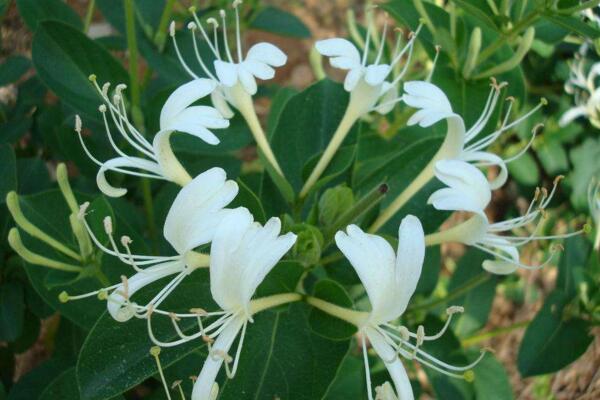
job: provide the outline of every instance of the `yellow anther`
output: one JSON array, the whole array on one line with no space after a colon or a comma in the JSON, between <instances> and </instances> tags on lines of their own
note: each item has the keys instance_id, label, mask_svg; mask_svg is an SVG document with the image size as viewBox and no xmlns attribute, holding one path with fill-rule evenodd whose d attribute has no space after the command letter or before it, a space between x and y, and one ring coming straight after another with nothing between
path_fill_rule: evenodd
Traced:
<instances>
[{"instance_id":1,"label":"yellow anther","mask_svg":"<svg viewBox=\"0 0 600 400\"><path fill-rule=\"evenodd\" d=\"M464 379L468 382L473 382L475 379L475 373L471 370L467 370L463 375Z\"/></svg>"},{"instance_id":2,"label":"yellow anther","mask_svg":"<svg viewBox=\"0 0 600 400\"><path fill-rule=\"evenodd\" d=\"M92 75L89 75L88 79L92 82L96 82L97 76L94 74L90 74Z\"/></svg>"},{"instance_id":3,"label":"yellow anther","mask_svg":"<svg viewBox=\"0 0 600 400\"><path fill-rule=\"evenodd\" d=\"M66 291L62 291L59 295L58 297L60 302L62 303L66 303L68 302L70 298L67 292Z\"/></svg>"}]
</instances>

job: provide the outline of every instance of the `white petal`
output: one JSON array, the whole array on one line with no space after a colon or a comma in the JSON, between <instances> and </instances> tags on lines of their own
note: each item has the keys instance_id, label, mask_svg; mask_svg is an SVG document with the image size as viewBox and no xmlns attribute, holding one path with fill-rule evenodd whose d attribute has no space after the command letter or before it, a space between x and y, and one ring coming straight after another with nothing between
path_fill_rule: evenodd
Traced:
<instances>
[{"instance_id":1,"label":"white petal","mask_svg":"<svg viewBox=\"0 0 600 400\"><path fill-rule=\"evenodd\" d=\"M239 208L230 212L223 220L214 237L211 249L211 291L215 300L223 309L228 310L246 308L258 285L295 242L296 236L290 232L280 237L281 221L277 218L270 219L264 227L257 223L253 223L253 217L246 208Z\"/></svg>"},{"instance_id":2,"label":"white petal","mask_svg":"<svg viewBox=\"0 0 600 400\"><path fill-rule=\"evenodd\" d=\"M316 42L315 46L318 52L323 55L329 57L335 57L337 61L332 61L332 65L338 68L347 69L353 69L361 66L361 59L360 54L356 47L349 40L338 38L334 38L318 41Z\"/></svg>"},{"instance_id":3,"label":"white petal","mask_svg":"<svg viewBox=\"0 0 600 400\"><path fill-rule=\"evenodd\" d=\"M410 119L408 124L413 125L417 123L423 127L428 127L441 120L446 118L453 117L460 118L453 113L452 108L448 99L442 90L436 86L428 82L420 81L412 81L404 83L404 90L403 101L411 107L419 109Z\"/></svg>"},{"instance_id":4,"label":"white petal","mask_svg":"<svg viewBox=\"0 0 600 400\"><path fill-rule=\"evenodd\" d=\"M170 143L170 137L173 131L169 130L162 130L156 134L153 140L153 146L155 157L161 169L163 175L166 179L179 184L182 185L186 184L191 178L187 172L175 156Z\"/></svg>"},{"instance_id":5,"label":"white petal","mask_svg":"<svg viewBox=\"0 0 600 400\"><path fill-rule=\"evenodd\" d=\"M491 190L496 190L503 186L506 182L508 178L508 170L506 164L502 158L492 153L480 151L475 152L468 152L463 154L461 158L465 161L470 162L478 162L496 166L499 168L499 172L497 176L490 182L490 186Z\"/></svg>"},{"instance_id":6,"label":"white petal","mask_svg":"<svg viewBox=\"0 0 600 400\"><path fill-rule=\"evenodd\" d=\"M382 84L385 80L389 74L391 70L390 66L386 64L381 64L379 65L371 65L366 68L365 80L368 84L372 86L376 86Z\"/></svg>"},{"instance_id":7,"label":"white petal","mask_svg":"<svg viewBox=\"0 0 600 400\"><path fill-rule=\"evenodd\" d=\"M182 254L196 247L210 242L213 238L218 225L225 216L224 209L235 197L238 192L238 186L236 182L226 179L226 174L223 169L215 167L202 173L182 188L173 202L165 221L164 228L164 236L178 253Z\"/></svg>"},{"instance_id":8,"label":"white petal","mask_svg":"<svg viewBox=\"0 0 600 400\"><path fill-rule=\"evenodd\" d=\"M157 163L142 158L134 157L116 157L103 163L98 172L96 177L96 181L99 189L106 195L110 197L121 197L127 193L127 189L123 188L117 188L108 183L105 173L116 168L127 168L145 171L161 176L164 175L160 167Z\"/></svg>"},{"instance_id":9,"label":"white petal","mask_svg":"<svg viewBox=\"0 0 600 400\"><path fill-rule=\"evenodd\" d=\"M399 241L396 260L396 284L400 291L399 301L397 303L395 312L400 315L405 311L409 301L413 294L417 286L421 273L425 255L425 242L423 229L421 223L417 217L411 215L407 215L400 224L398 236Z\"/></svg>"},{"instance_id":10,"label":"white petal","mask_svg":"<svg viewBox=\"0 0 600 400\"><path fill-rule=\"evenodd\" d=\"M256 61L270 65L274 67L280 67L286 64L287 60L287 56L277 47L269 43L263 42L254 45L250 48L246 56L246 60L251 60Z\"/></svg>"},{"instance_id":11,"label":"white petal","mask_svg":"<svg viewBox=\"0 0 600 400\"><path fill-rule=\"evenodd\" d=\"M238 64L230 63L219 60L214 61L215 70L220 82L224 85L228 87L233 87L237 83L238 79Z\"/></svg>"},{"instance_id":12,"label":"white petal","mask_svg":"<svg viewBox=\"0 0 600 400\"><path fill-rule=\"evenodd\" d=\"M450 187L435 191L427 202L433 204L436 209L450 211L467 211L479 213L485 215L483 211L487 206L491 199L491 190L488 181L481 171L467 162L459 160L439 160L435 166L435 176L441 181Z\"/></svg>"},{"instance_id":13,"label":"white petal","mask_svg":"<svg viewBox=\"0 0 600 400\"><path fill-rule=\"evenodd\" d=\"M336 233L335 238L336 244L354 268L367 292L372 308L371 317L376 320L384 319L383 315L387 317L390 313L390 305L393 309L394 297L396 290L394 276L395 254L389 243L379 236L365 233L357 225L349 225L346 233L340 231Z\"/></svg>"},{"instance_id":14,"label":"white petal","mask_svg":"<svg viewBox=\"0 0 600 400\"><path fill-rule=\"evenodd\" d=\"M347 92L351 92L357 85L363 74L363 72L362 68L358 68L350 70L345 79L344 84L344 88Z\"/></svg>"},{"instance_id":15,"label":"white petal","mask_svg":"<svg viewBox=\"0 0 600 400\"><path fill-rule=\"evenodd\" d=\"M107 309L109 313L116 321L123 322L127 321L133 317L136 310L129 306L127 302L135 293L144 287L158 280L173 274L181 272L185 265L180 261L176 261L155 265L147 268L142 272L138 272L127 279L127 293L125 293L125 288L123 284L117 287L109 296L107 300ZM122 295L127 294L127 299Z\"/></svg>"},{"instance_id":16,"label":"white petal","mask_svg":"<svg viewBox=\"0 0 600 400\"><path fill-rule=\"evenodd\" d=\"M216 83L209 79L196 79L181 86L174 91L169 97L162 108L160 118L160 125L161 129L167 129L168 122L186 108L195 102L211 93L216 88Z\"/></svg>"},{"instance_id":17,"label":"white petal","mask_svg":"<svg viewBox=\"0 0 600 400\"><path fill-rule=\"evenodd\" d=\"M256 77L263 80L267 80L272 79L275 75L275 70L267 64L257 61L250 60L246 60L241 64L240 68L243 68L250 73Z\"/></svg>"},{"instance_id":18,"label":"white petal","mask_svg":"<svg viewBox=\"0 0 600 400\"><path fill-rule=\"evenodd\" d=\"M395 101L398 97L397 89L388 82L383 82L382 87L380 98L378 105L375 109L379 114L384 115L388 113L393 110L396 105Z\"/></svg>"},{"instance_id":19,"label":"white petal","mask_svg":"<svg viewBox=\"0 0 600 400\"><path fill-rule=\"evenodd\" d=\"M255 79L253 75L248 71L241 66L238 70L238 76L240 81L246 92L252 96L252 95L256 94L257 90L257 84Z\"/></svg>"},{"instance_id":20,"label":"white petal","mask_svg":"<svg viewBox=\"0 0 600 400\"><path fill-rule=\"evenodd\" d=\"M206 359L198 378L194 384L191 399L194 400L212 400L213 388L219 371L223 363L223 359L219 357L213 357L209 354ZM241 315L232 319L229 324L220 334L212 346L212 350L219 350L227 354L228 353L245 321Z\"/></svg>"},{"instance_id":21,"label":"white petal","mask_svg":"<svg viewBox=\"0 0 600 400\"><path fill-rule=\"evenodd\" d=\"M383 360L396 389L398 399L403 400L414 400L414 396L411 384L405 369L400 359L397 355L395 350L388 344L383 336L373 328L367 328L364 330L373 348L382 360ZM395 360L389 363L388 362L389 360Z\"/></svg>"},{"instance_id":22,"label":"white petal","mask_svg":"<svg viewBox=\"0 0 600 400\"><path fill-rule=\"evenodd\" d=\"M561 117L559 121L559 125L562 127L566 126L568 124L577 118L587 115L587 108L584 106L579 106L577 107L571 108L564 113Z\"/></svg>"},{"instance_id":23,"label":"white petal","mask_svg":"<svg viewBox=\"0 0 600 400\"><path fill-rule=\"evenodd\" d=\"M217 88L216 90L212 92L211 96L211 100L214 106L220 113L223 117L229 119L233 118L234 114L233 110L231 108L226 100L225 96L222 92L221 88Z\"/></svg>"}]
</instances>

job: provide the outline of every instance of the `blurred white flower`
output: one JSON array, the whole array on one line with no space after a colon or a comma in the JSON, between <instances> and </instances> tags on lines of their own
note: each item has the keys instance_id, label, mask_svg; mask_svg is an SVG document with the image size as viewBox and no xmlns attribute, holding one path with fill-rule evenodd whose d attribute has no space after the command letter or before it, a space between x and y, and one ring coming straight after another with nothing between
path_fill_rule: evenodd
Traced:
<instances>
[{"instance_id":1,"label":"blurred white flower","mask_svg":"<svg viewBox=\"0 0 600 400\"><path fill-rule=\"evenodd\" d=\"M428 246L450 242L455 242L474 247L495 257L495 260L484 260L482 267L490 273L505 275L512 273L519 268L530 270L542 268L550 262L558 248L553 247L549 256L540 265L532 266L521 262L519 248L534 241L557 239L561 239L580 234L587 228L569 233L545 236L536 234L545 216L545 210L554 196L559 182L562 177L557 177L552 190L549 194L545 189L537 190L534 198L524 215L492 224L484 213L477 212L468 220L458 225L438 233L426 236L426 242ZM531 233L523 236L512 232L525 229L532 226ZM453 210L475 212L468 207L461 207L461 202L457 201L458 207L452 208ZM460 197L459 192L456 197Z\"/></svg>"},{"instance_id":2,"label":"blurred white flower","mask_svg":"<svg viewBox=\"0 0 600 400\"><path fill-rule=\"evenodd\" d=\"M75 300L97 295L107 299L107 308L112 317L117 321L124 322L135 316L144 318L150 310L155 310L180 283L197 268L208 266L209 256L192 251L197 247L211 242L216 233L219 224L231 210L224 208L237 196L238 188L236 181L226 180L225 171L219 168L213 168L195 177L189 184L182 188L172 204L166 219L163 233L165 238L177 252L176 256L169 257L137 255L130 251L131 238L124 236L120 239L125 252L120 251L114 238L111 217L104 218L105 231L110 242L110 248L105 247L93 233L85 219L85 213L90 203L86 203L81 207L80 216L96 246L106 253L116 257L122 262L133 267L137 273L128 278L123 277L121 283L82 295L70 296L65 293L61 294L61 301ZM130 299L138 290L160 279L177 274L153 299L143 306L137 304Z\"/></svg>"},{"instance_id":3,"label":"blurred white flower","mask_svg":"<svg viewBox=\"0 0 600 400\"><path fill-rule=\"evenodd\" d=\"M586 117L595 128L600 128L600 89L597 84L597 79L600 75L600 63L593 63L586 74L586 65L587 61L582 55L577 54L575 59L570 64L570 72L568 80L565 83L565 91L574 97L575 106L566 111L561 117L559 121L560 126L565 126L580 117Z\"/></svg>"},{"instance_id":4,"label":"blurred white flower","mask_svg":"<svg viewBox=\"0 0 600 400\"><path fill-rule=\"evenodd\" d=\"M399 240L398 249L396 253L385 239L375 235L365 233L355 225L348 226L347 233L340 231L335 236L336 244L351 263L364 286L371 304L371 311L361 320L356 322L361 334L364 359L367 376L368 399L373 400L367 353L367 338L379 356L383 360L394 383L398 398L405 400L414 398L408 375L398 355L417 361L449 376L464 378L464 374L455 373L469 371L481 358L474 363L465 367L457 367L444 363L420 349L422 342L439 338L449 326L451 315L463 310L459 307L452 307L447 310L449 316L443 329L436 335L426 336L421 325L415 334L411 332L405 327L391 324L403 315L416 288L422 269L425 253L424 233L420 221L415 217L410 215L404 218L399 228ZM392 388L388 385L379 390L378 398L395 399L389 392ZM415 339L416 343L411 343L411 338Z\"/></svg>"},{"instance_id":5,"label":"blurred white flower","mask_svg":"<svg viewBox=\"0 0 600 400\"><path fill-rule=\"evenodd\" d=\"M198 137L209 144L219 144L219 139L208 129L220 129L229 127L229 122L215 108L207 106L191 106L195 102L215 91L216 84L208 79L199 79L183 85L171 94L162 108L160 116L160 130L154 137L151 143L133 126L128 117L125 103L122 92L127 87L123 84L117 85L111 100L109 98L109 83L104 84L101 89L92 75L91 79L105 103L98 108L102 114L108 138L112 146L119 156L103 162L94 157L85 144L82 135L82 125L80 117L76 116L75 130L88 157L100 167L97 176L97 183L100 190L105 194L112 197L121 197L128 191L124 188L117 188L108 183L105 174L110 171L136 176L168 180L183 186L192 180L190 176L175 156L170 145L170 136L175 131L184 132ZM112 135L107 116L107 110L121 137L142 156L131 156L121 150Z\"/></svg>"},{"instance_id":6,"label":"blurred white flower","mask_svg":"<svg viewBox=\"0 0 600 400\"><path fill-rule=\"evenodd\" d=\"M462 160L479 167L497 166L499 170L498 176L489 182L490 189L495 190L502 186L507 180L508 172L506 164L518 158L527 151L533 142L537 132L537 126L534 130L530 141L518 154L506 159L485 150L503 134L522 122L542 107L546 102L544 98L537 106L524 115L509 124L510 115L513 103L511 97L508 109L500 127L488 135L476 140L477 136L483 131L494 113L503 84L492 83L492 89L480 117L470 129L466 130L463 118L454 112L448 98L440 88L431 83L422 81L412 81L404 84L405 94L401 97L408 106L418 109L408 121L408 126L417 124L422 127L428 127L444 119L447 123L447 132L445 140L434 160Z\"/></svg>"}]
</instances>

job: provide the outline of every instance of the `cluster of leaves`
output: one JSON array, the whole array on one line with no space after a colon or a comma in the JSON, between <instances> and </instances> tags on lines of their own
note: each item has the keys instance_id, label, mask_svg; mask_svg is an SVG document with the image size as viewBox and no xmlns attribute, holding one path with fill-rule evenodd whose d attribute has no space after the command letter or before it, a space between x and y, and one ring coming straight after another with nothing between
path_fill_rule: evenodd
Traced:
<instances>
[{"instance_id":1,"label":"cluster of leaves","mask_svg":"<svg viewBox=\"0 0 600 400\"><path fill-rule=\"evenodd\" d=\"M222 143L214 148L184 134L173 138L173 148L193 176L213 166L221 166L241 187L235 204L249 208L260 223L272 216L283 216L286 228L300 235L290 259L279 264L259 288L258 296L298 289L345 307L363 307L366 300L356 275L331 244L335 231L358 216L366 225L406 187L431 158L443 140L444 126L427 129L405 127L408 111L401 107L385 118L364 122L355 127L307 200L300 204L294 199L342 118L349 97L340 84L325 79L302 91L270 84L258 94L271 100L266 125L270 143L289 182L289 188L243 161L242 151L252 144L252 136L241 118L235 117L229 129L217 133ZM130 189L127 200L98 197L95 185L96 166L85 156L73 132L74 114L81 114L89 131L86 140L100 160L112 155L97 108L101 101L87 80L94 73L100 82L130 83L124 64L127 43L123 1L96 0L95 5L116 33L92 40L84 32L86 23L61 0L15 0L21 18L33 34L31 59L12 55L0 67L0 85L17 85L16 99L1 105L0 150L0 233L4 238L13 224L4 200L8 191L17 190L22 211L33 224L76 251L77 242L68 223L70 209L49 176L48 166L64 160L78 173L71 180L79 202L90 201L95 212L90 217L91 228L103 239L101 217L112 214L117 234L133 237L133 249L141 254L172 252L159 233L177 189L174 185L151 182L151 207L139 180L121 177L119 184ZM550 98L546 133L535 144L533 152L510 164L516 192L529 197L535 185L550 181L557 173L569 174L569 184L559 196L567 205L560 216L575 220L586 207L580 196L584 178L592 175L600 144L583 124L559 128L554 117L569 106L560 86L566 75L565 59L577 49L564 41L567 34L594 39L600 34L575 14L578 1L450 1L445 9L427 1L393 0L383 6L400 25L414 30L423 17L430 20L421 34L418 59L433 59L438 44L442 49L433 81L443 89L457 111L473 124L490 90L485 72L518 56L518 42L527 28L535 26L535 39L524 62L511 65L495 77L510 83L506 93L519 99L526 110L530 93ZM76 275L21 262L4 241L0 249L0 342L0 379L9 399L111 399L142 385L149 398L163 397L143 320L119 325L104 312L105 304L93 298L64 304L57 301L59 292L82 293L118 280L128 267L98 252L81 264L85 272ZM346 399L365 395L363 366L353 338L353 328L301 303L260 313L248 332L237 378L221 384L221 398ZM456 303L467 309L443 339L425 347L433 355L458 364L474 359L496 294L500 289L513 301L522 303L524 287L518 277L500 278L485 273L480 266L486 255L469 250L448 274L441 274L441 248L429 248L416 295L403 323L410 327L422 324L432 331L441 325L445 307ZM597 285L600 267L586 238L569 239L560 262L556 287L526 330L517 363L522 377L556 372L578 358L592 341L589 335L600 294ZM156 132L160 109L167 95L187 79L166 36L162 13L177 0L135 0L136 38L144 66L140 107L146 133ZM426 369L433 393L440 398L512 399L513 395L505 369L491 354L476 367L474 383L459 381ZM248 28L300 39L311 38L308 29L294 15L256 1L247 1L243 23ZM191 382L186 377L197 374L207 351L199 342L162 351L161 358L168 382L184 379L184 392L191 393ZM440 185L431 181L381 231L393 237L403 214L418 215L427 233L436 230L449 215L432 210L424 201ZM199 271L182 284L164 305L173 311L212 306L206 271ZM39 337L40 321L59 311L60 318L51 320L44 335L53 356L13 384L14 356L28 349ZM472 33L478 26L482 32L482 54L493 45L493 51L476 62L469 74L463 73ZM64 255L22 232L24 245L50 259L64 260ZM508 156L526 140L531 127L525 127L516 138L507 138L500 153ZM362 207L383 182L390 189L375 207ZM375 385L388 379L380 361L372 359ZM229 1L211 1L202 18L214 15ZM192 52L191 38L181 31L181 51ZM508 200L499 211L509 217L519 212ZM494 13L490 3L501 9L505 3L513 5L508 13ZM173 17L185 22L189 15L176 7ZM140 301L156 292L156 285L139 293ZM418 63L411 77L421 78ZM167 321L163 321L166 338L171 331ZM346 211L358 208L362 212L350 215Z\"/></svg>"}]
</instances>

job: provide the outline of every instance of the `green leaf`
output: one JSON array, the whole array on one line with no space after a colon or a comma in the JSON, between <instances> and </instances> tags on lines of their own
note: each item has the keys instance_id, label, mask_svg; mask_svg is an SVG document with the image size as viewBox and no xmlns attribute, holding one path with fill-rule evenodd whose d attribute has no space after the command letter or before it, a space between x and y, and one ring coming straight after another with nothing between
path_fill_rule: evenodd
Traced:
<instances>
[{"instance_id":1,"label":"green leaf","mask_svg":"<svg viewBox=\"0 0 600 400\"><path fill-rule=\"evenodd\" d=\"M565 250L561 253L561 257L558 266L558 276L556 282L556 288L562 291L568 297L572 298L577 295L577 290L584 274L590 253L591 246L588 240L583 236L575 236L565 240L564 244Z\"/></svg>"},{"instance_id":2,"label":"green leaf","mask_svg":"<svg viewBox=\"0 0 600 400\"><path fill-rule=\"evenodd\" d=\"M523 377L541 375L557 371L579 358L586 350L593 339L590 330L590 323L582 319L566 317L563 312L569 301L569 296L560 290L555 290L547 298L542 308L529 325L522 340L519 350L517 363L519 371Z\"/></svg>"},{"instance_id":3,"label":"green leaf","mask_svg":"<svg viewBox=\"0 0 600 400\"><path fill-rule=\"evenodd\" d=\"M0 341L12 342L17 339L21 334L23 328L25 307L24 300L24 293L23 286L17 282L7 282L0 285Z\"/></svg>"},{"instance_id":4,"label":"green leaf","mask_svg":"<svg viewBox=\"0 0 600 400\"><path fill-rule=\"evenodd\" d=\"M569 169L567 153L561 143L555 140L544 141L539 147L535 147L535 151L546 173L550 175L556 175Z\"/></svg>"},{"instance_id":5,"label":"green leaf","mask_svg":"<svg viewBox=\"0 0 600 400\"><path fill-rule=\"evenodd\" d=\"M80 30L82 29L83 25L79 17L75 11L63 1L59 0L16 0L17 7L21 16L30 30L34 33L41 22L49 20L59 21L72 26Z\"/></svg>"},{"instance_id":6,"label":"green leaf","mask_svg":"<svg viewBox=\"0 0 600 400\"><path fill-rule=\"evenodd\" d=\"M337 340L350 339L358 329L355 326L339 319L331 316L313 307L310 313L309 322L311 327L317 334L330 339ZM321 280L314 286L313 296L344 308L353 308L353 303L350 297L344 288L334 280Z\"/></svg>"},{"instance_id":7,"label":"green leaf","mask_svg":"<svg viewBox=\"0 0 600 400\"><path fill-rule=\"evenodd\" d=\"M39 400L53 400L57 399L66 400L79 400L80 398L79 391L77 385L75 368L71 367L63 372L47 386L45 390L40 394Z\"/></svg>"},{"instance_id":8,"label":"green leaf","mask_svg":"<svg viewBox=\"0 0 600 400\"><path fill-rule=\"evenodd\" d=\"M504 400L510 400L514 399L513 391L510 382L507 372L501 363L495 358L493 354L489 353L472 369L475 375L474 381L475 393L476 399L485 400L485 399ZM474 362L479 355L478 351L468 355L469 362Z\"/></svg>"},{"instance_id":9,"label":"green leaf","mask_svg":"<svg viewBox=\"0 0 600 400\"><path fill-rule=\"evenodd\" d=\"M42 363L20 378L12 388L10 392L7 400L24 400L39 399L39 397L49 383L53 381L61 372L68 368L68 364L63 360L53 358Z\"/></svg>"},{"instance_id":10,"label":"green leaf","mask_svg":"<svg viewBox=\"0 0 600 400\"><path fill-rule=\"evenodd\" d=\"M494 20L491 16L492 14L490 8L484 0L451 0L456 4L465 11L484 23L489 27L495 30L498 30L498 26L496 24Z\"/></svg>"},{"instance_id":11,"label":"green leaf","mask_svg":"<svg viewBox=\"0 0 600 400\"><path fill-rule=\"evenodd\" d=\"M593 39L600 37L600 30L596 29L589 25L583 22L580 18L576 17L567 16L559 15L552 15L548 14L543 16L543 19L557 26L578 34L584 37L584 38Z\"/></svg>"},{"instance_id":12,"label":"green leaf","mask_svg":"<svg viewBox=\"0 0 600 400\"><path fill-rule=\"evenodd\" d=\"M19 158L17 161L17 182L18 180L17 191L20 194L30 194L44 190L49 188L51 184L48 169L44 161L39 158Z\"/></svg>"},{"instance_id":13,"label":"green leaf","mask_svg":"<svg viewBox=\"0 0 600 400\"><path fill-rule=\"evenodd\" d=\"M263 224L265 223L267 219L262 205L260 200L256 194L245 184L242 178L238 178L237 181L239 188L239 193L233 201L229 206L229 208L234 208L242 206L248 208L254 217L255 220Z\"/></svg>"},{"instance_id":14,"label":"green leaf","mask_svg":"<svg viewBox=\"0 0 600 400\"><path fill-rule=\"evenodd\" d=\"M289 99L283 109L273 133L271 145L286 178L296 192L300 192L303 182L302 169L309 160L323 151L329 142L344 114L348 99L348 95L340 85L329 80L323 80ZM353 139L349 137L345 142L349 142Z\"/></svg>"},{"instance_id":15,"label":"green leaf","mask_svg":"<svg viewBox=\"0 0 600 400\"><path fill-rule=\"evenodd\" d=\"M101 100L88 78L91 74L97 75L98 83L110 82L114 85L121 83L128 83L128 76L121 64L115 60L109 52L77 30L63 23L51 21L41 23L34 37L32 45L32 60L40 79L63 101L76 110L97 121L102 120L98 111Z\"/></svg>"},{"instance_id":16,"label":"green leaf","mask_svg":"<svg viewBox=\"0 0 600 400\"><path fill-rule=\"evenodd\" d=\"M4 144L0 144L0 169L2 172L3 178L0 182L0 205L5 203L7 193L17 188L17 171L15 154L11 146Z\"/></svg>"},{"instance_id":17,"label":"green leaf","mask_svg":"<svg viewBox=\"0 0 600 400\"><path fill-rule=\"evenodd\" d=\"M349 340L333 341L314 334L309 327L308 320L309 307L302 304L293 304L286 310L278 313L266 312L258 315L254 324L248 327L244 348L241 355L239 368L242 373L220 385L222 389L221 400L237 400L242 398L269 399L279 398L288 400L321 399L325 394L336 374L348 350Z\"/></svg>"},{"instance_id":18,"label":"green leaf","mask_svg":"<svg viewBox=\"0 0 600 400\"><path fill-rule=\"evenodd\" d=\"M15 82L31 68L31 63L29 59L22 56L12 56L7 58L4 62L0 67L0 86L4 86Z\"/></svg>"},{"instance_id":19,"label":"green leaf","mask_svg":"<svg viewBox=\"0 0 600 400\"><path fill-rule=\"evenodd\" d=\"M283 36L286 36L303 39L310 38L311 34L309 30L303 22L299 18L292 14L279 8L268 6L258 12L250 24L251 28L268 32Z\"/></svg>"},{"instance_id":20,"label":"green leaf","mask_svg":"<svg viewBox=\"0 0 600 400\"><path fill-rule=\"evenodd\" d=\"M540 174L538 166L530 153L525 153L517 159L508 164L508 169L511 176L518 182L527 186L536 186L540 180Z\"/></svg>"},{"instance_id":21,"label":"green leaf","mask_svg":"<svg viewBox=\"0 0 600 400\"><path fill-rule=\"evenodd\" d=\"M597 161L600 159L600 141L588 136L580 145L570 150L569 155L573 168L568 176L568 182L571 187L570 201L576 209L583 210L587 209L587 191L588 185L593 176L600 172L600 166Z\"/></svg>"}]
</instances>

